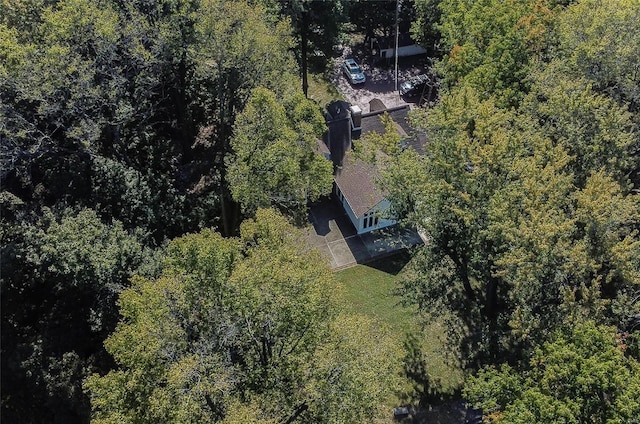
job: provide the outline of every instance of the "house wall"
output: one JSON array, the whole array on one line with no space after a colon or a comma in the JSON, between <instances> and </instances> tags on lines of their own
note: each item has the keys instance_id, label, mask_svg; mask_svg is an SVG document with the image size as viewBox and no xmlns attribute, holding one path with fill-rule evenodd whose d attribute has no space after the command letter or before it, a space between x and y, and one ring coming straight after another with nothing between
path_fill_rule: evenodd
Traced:
<instances>
[{"instance_id":1,"label":"house wall","mask_svg":"<svg viewBox=\"0 0 640 424\"><path fill-rule=\"evenodd\" d=\"M363 234L375 230L395 225L398 221L382 217L387 216L390 208L390 202L386 199L382 201L360 217L357 218L347 200L340 191L337 185L334 184L334 192L338 200L340 201L350 220L356 229L358 234Z\"/></svg>"},{"instance_id":2,"label":"house wall","mask_svg":"<svg viewBox=\"0 0 640 424\"><path fill-rule=\"evenodd\" d=\"M414 44L414 45L403 46L398 48L398 57L403 57L424 54L428 51L419 45ZM389 48L385 49L381 49L379 53L381 58L389 58L394 57L395 52L395 48Z\"/></svg>"},{"instance_id":3,"label":"house wall","mask_svg":"<svg viewBox=\"0 0 640 424\"><path fill-rule=\"evenodd\" d=\"M366 233L371 231L395 225L398 221L391 219L383 218L389 216L390 202L385 199L361 216L358 220L358 224L356 225L357 233L360 234Z\"/></svg>"},{"instance_id":4,"label":"house wall","mask_svg":"<svg viewBox=\"0 0 640 424\"><path fill-rule=\"evenodd\" d=\"M341 203L343 208L346 212L349 218L354 226L358 231L359 227L359 222L347 200L342 194L337 185L334 182L334 192L337 198Z\"/></svg>"}]
</instances>

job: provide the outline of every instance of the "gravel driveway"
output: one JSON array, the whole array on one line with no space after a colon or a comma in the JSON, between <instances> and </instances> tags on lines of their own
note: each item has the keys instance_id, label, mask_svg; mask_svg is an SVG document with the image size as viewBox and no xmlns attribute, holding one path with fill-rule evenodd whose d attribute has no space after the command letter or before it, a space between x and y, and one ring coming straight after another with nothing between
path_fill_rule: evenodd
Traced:
<instances>
[{"instance_id":1,"label":"gravel driveway","mask_svg":"<svg viewBox=\"0 0 640 424\"><path fill-rule=\"evenodd\" d=\"M386 63L379 63L377 67L372 65L373 57L366 55L361 51L353 52L350 47L345 47L342 56L335 60L335 70L331 77L331 81L343 95L347 101L354 105L358 105L364 113L369 112L369 102L375 98L380 99L389 108L396 106L407 104L395 90L395 75L394 62ZM363 69L367 79L364 84L352 85L344 75L340 67L343 60L348 57L354 57ZM424 72L424 65L421 66L420 61L407 58L400 58L398 77L398 86L405 80L410 77Z\"/></svg>"}]
</instances>

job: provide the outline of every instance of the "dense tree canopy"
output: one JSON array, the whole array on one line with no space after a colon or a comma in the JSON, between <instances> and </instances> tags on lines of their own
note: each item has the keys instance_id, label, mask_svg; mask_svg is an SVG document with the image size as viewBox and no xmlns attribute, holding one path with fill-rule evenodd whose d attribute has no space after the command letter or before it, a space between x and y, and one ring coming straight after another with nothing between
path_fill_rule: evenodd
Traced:
<instances>
[{"instance_id":1,"label":"dense tree canopy","mask_svg":"<svg viewBox=\"0 0 640 424\"><path fill-rule=\"evenodd\" d=\"M426 156L407 150L390 163L383 181L398 213L423 229L429 240L414 258L399 290L429 318L447 322L451 346L463 363L475 366L492 365L470 380L467 393L490 418L503 422L624 422L637 413L626 391L638 390L634 381L624 382L614 394L606 381L594 381L587 391L601 393L599 402L586 396L567 398L583 388L567 387L566 394L556 393L547 368L528 365L531 358L551 358L563 346L583 337L613 338L615 330L581 325L569 336L565 330L588 318L613 327L626 340L636 340L637 333L627 325L640 311L640 218L637 107L633 92L635 73L628 66L628 57L638 57L637 46L631 39L638 33L637 2L621 2L615 10L596 2L469 2L440 1L442 17L439 26L448 55L438 67L448 85L435 108L414 113L413 123L427 132ZM592 361L592 355L615 356L613 376L633 373L637 363L613 345L602 345L587 354L577 341L556 357L558 373L571 373L572 363L562 363L568 357Z\"/></svg>"},{"instance_id":2,"label":"dense tree canopy","mask_svg":"<svg viewBox=\"0 0 640 424\"><path fill-rule=\"evenodd\" d=\"M413 37L416 41L426 48L431 50L433 55L438 56L442 54L440 43L440 34L438 27L441 15L439 5L441 0L414 0L415 16L410 29Z\"/></svg>"},{"instance_id":3,"label":"dense tree canopy","mask_svg":"<svg viewBox=\"0 0 640 424\"><path fill-rule=\"evenodd\" d=\"M315 201L321 196L331 192L333 179L333 165L318 152L317 143L324 131L324 119L314 104L300 95L285 100L286 106L278 102L274 93L264 89L256 89L243 112L237 118L235 128L235 135L231 143L233 153L229 160L228 178L232 195L245 211L254 211L259 207L275 206L291 212L298 212L304 210L308 200Z\"/></svg>"},{"instance_id":4,"label":"dense tree canopy","mask_svg":"<svg viewBox=\"0 0 640 424\"><path fill-rule=\"evenodd\" d=\"M105 219L118 218L128 227L143 226L159 240L215 222L231 197L225 187L224 164L236 114L243 109L252 89L262 85L281 95L297 89L289 83L296 72L290 51L292 42L286 22L276 23L262 7L235 1L170 1L151 4L133 2L65 0L41 8L35 28L15 24L19 16L35 13L18 5L8 6L11 12L1 24L0 63L2 110L3 185L27 201L50 205L61 199L96 209ZM232 214L222 214L226 232L234 232Z\"/></svg>"},{"instance_id":5,"label":"dense tree canopy","mask_svg":"<svg viewBox=\"0 0 640 424\"><path fill-rule=\"evenodd\" d=\"M619 106L616 101L609 96L596 92L592 84L584 78L570 77L566 69L556 67L556 62L545 69L532 75L534 80L531 91L524 101L522 109L529 115L531 120L538 123L543 134L562 147L571 155L571 163L576 185L583 187L590 172L602 169L609 175L626 187L629 183L629 178L640 163L635 153L640 146L640 142L637 137L637 128L633 122L633 117L626 106Z\"/></svg>"},{"instance_id":6,"label":"dense tree canopy","mask_svg":"<svg viewBox=\"0 0 640 424\"><path fill-rule=\"evenodd\" d=\"M530 362L522 374L506 364L498 368L486 368L470 379L465 388L466 397L477 407L481 407L492 423L570 423L589 422L593 423L634 422L640 415L640 403L636 395L640 389L640 365L637 359L625 355L625 341L616 337L615 330L609 327L597 326L591 321L574 326L566 335L559 333L540 347L531 355Z\"/></svg>"},{"instance_id":7,"label":"dense tree canopy","mask_svg":"<svg viewBox=\"0 0 640 424\"><path fill-rule=\"evenodd\" d=\"M535 59L540 58L546 49L549 22L551 13L544 1L522 0L501 1L497 0L444 0L440 2L441 18L439 29L442 35L443 48L450 54L439 64L445 83L450 86L464 82L471 85L484 97L493 95L500 106L516 106L527 89L526 78Z\"/></svg>"},{"instance_id":8,"label":"dense tree canopy","mask_svg":"<svg viewBox=\"0 0 640 424\"><path fill-rule=\"evenodd\" d=\"M45 417L53 422L70 422L87 421L87 399L83 396L81 382L88 374L111 363L101 343L113 328L118 318L115 299L134 273L153 274L153 258L149 251L143 248L141 234L128 234L117 221L110 225L103 224L92 210L72 211L66 210L56 214L49 210L32 224L25 220L19 227L2 225L2 388L3 394L2 417L9 422L39 422Z\"/></svg>"},{"instance_id":9,"label":"dense tree canopy","mask_svg":"<svg viewBox=\"0 0 640 424\"><path fill-rule=\"evenodd\" d=\"M393 348L381 333L375 342L369 337L372 324L362 317L337 315L336 296L340 290L318 253L302 249L301 233L290 226L282 216L270 210L257 210L256 219L243 222L240 239L226 239L209 230L174 240L169 247L163 276L155 280L136 278L132 287L122 293L119 303L123 317L114 334L107 339L106 345L119 367L104 376L93 375L87 382L96 422L180 422L235 420L247 414L268 422L283 422L291 417L310 422L367 422L378 413L376 409L382 396L394 387L394 366L389 360Z\"/></svg>"},{"instance_id":10,"label":"dense tree canopy","mask_svg":"<svg viewBox=\"0 0 640 424\"><path fill-rule=\"evenodd\" d=\"M396 17L396 10L397 14L400 33L407 33L415 17L414 0L395 1L397 0L379 0L373 8L366 0L358 0L347 2L349 18L349 22L354 29L365 36L365 44L369 42L372 38L384 39L395 35Z\"/></svg>"},{"instance_id":11,"label":"dense tree canopy","mask_svg":"<svg viewBox=\"0 0 640 424\"><path fill-rule=\"evenodd\" d=\"M637 115L640 101L640 70L637 59L640 54L639 24L640 18L640 2L636 0L616 0L605 4L597 1L589 0L582 0L570 6L559 16L557 33L559 37L558 57L565 62L575 75L585 77L592 82L596 90L607 94L620 103L628 105Z\"/></svg>"},{"instance_id":12,"label":"dense tree canopy","mask_svg":"<svg viewBox=\"0 0 640 424\"><path fill-rule=\"evenodd\" d=\"M92 414L96 422L368 422L380 415L380 400L396 385L395 352L383 330L364 317L343 314L337 303L341 289L281 213L304 217L305 204L331 189L331 165L316 153L316 140L325 127L320 109L300 92L298 63L306 70L306 56L329 58L352 35L370 37L391 32L395 7L401 3L401 20L425 46L439 50L436 68L445 86L435 107L413 113L413 125L428 136L423 156L401 144L393 123L384 117L386 134L363 141L361 154L384 159L384 186L399 217L421 229L429 241L415 254L399 288L424 318L446 322L450 347L472 374L465 393L492 419L505 422L594 421L623 422L637 415L638 317L640 313L640 68L640 5L638 0L431 0L368 2L297 0L21 0L0 2L0 189L2 256L2 421L86 423Z\"/></svg>"},{"instance_id":13,"label":"dense tree canopy","mask_svg":"<svg viewBox=\"0 0 640 424\"><path fill-rule=\"evenodd\" d=\"M387 187L399 210L410 213L409 219L424 228L430 240L415 260L414 273L407 277L405 287L413 300L425 311L449 311L466 326L450 324L465 334L465 348L491 355L505 354L520 342L530 346L546 334L548 329L561 324L574 301L588 309L587 314L602 314L602 319L614 324L633 314L636 306L627 303L637 293L639 245L638 228L640 222L638 196L613 179L622 176L616 172L608 173L602 165L579 167L561 144L554 144L526 117L496 108L492 102L480 101L471 89L463 88L450 93L425 119L429 141L429 157L406 153L388 170ZM593 149L601 140L585 137L580 140ZM627 152L622 148L617 159L609 155L611 162L627 160ZM586 174L584 184L577 173ZM627 306L611 307L619 301Z\"/></svg>"},{"instance_id":14,"label":"dense tree canopy","mask_svg":"<svg viewBox=\"0 0 640 424\"><path fill-rule=\"evenodd\" d=\"M255 2L215 0L106 1L70 0L24 0L0 4L0 120L3 247L2 284L3 314L2 419L22 414L22 422L47 422L53 415L50 410L59 404L59 414L53 418L67 422L87 422L89 401L79 388L87 372L107 372L113 365L101 343L114 329L117 317L116 301L119 291L129 285L128 279L143 262L152 270L154 261L143 246L158 247L167 239L216 224L227 234L238 232L240 214L227 185L226 168L235 122L255 87L265 87L282 99L300 99L297 77L290 23ZM318 132L316 106L304 101L298 108L286 106L297 129L310 127L303 140ZM77 236L63 246L56 236L44 236L60 226L70 226L75 219ZM128 258L135 253L126 243L136 244L138 259ZM10 354L3 349L15 343L18 348ZM117 239L128 240L119 253ZM39 319L24 314L33 308ZM60 332L69 321L71 332ZM43 213L47 206L58 212Z\"/></svg>"}]
</instances>

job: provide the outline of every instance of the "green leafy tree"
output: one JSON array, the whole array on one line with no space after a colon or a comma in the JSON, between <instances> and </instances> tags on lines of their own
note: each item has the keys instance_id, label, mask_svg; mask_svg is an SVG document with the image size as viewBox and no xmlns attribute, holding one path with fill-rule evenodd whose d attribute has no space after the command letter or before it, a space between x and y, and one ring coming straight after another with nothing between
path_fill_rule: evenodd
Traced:
<instances>
[{"instance_id":1,"label":"green leafy tree","mask_svg":"<svg viewBox=\"0 0 640 424\"><path fill-rule=\"evenodd\" d=\"M385 0L374 3L363 1L354 1L346 3L349 17L349 23L354 31L365 35L364 41L365 45L369 43L371 39L378 37L390 37L395 35L396 13L396 8L398 8L398 19L399 29L401 33L407 33L410 25L415 19L414 1L410 0L397 2L396 0Z\"/></svg>"},{"instance_id":2,"label":"green leafy tree","mask_svg":"<svg viewBox=\"0 0 640 424\"><path fill-rule=\"evenodd\" d=\"M430 240L414 261L416 274L408 274L405 288L410 292L409 297L417 302L422 310L452 311L467 327L456 320L449 325L460 332L469 331L468 336L475 340L467 345L479 347L481 339L486 343L498 343L487 336L500 332L498 323L505 307L503 282L496 276L495 259L505 248L502 237L491 230L492 197L513 189L509 182L513 176L515 159L526 154L526 148L523 139L516 136L512 115L496 108L492 102L480 102L473 90L461 89L444 99L439 106L430 112L427 127L429 157L421 157L410 151L405 152L386 172L385 185L397 210L407 213L411 222L423 229Z\"/></svg>"},{"instance_id":3,"label":"green leafy tree","mask_svg":"<svg viewBox=\"0 0 640 424\"><path fill-rule=\"evenodd\" d=\"M491 101L480 101L472 90L462 87L443 98L441 104L427 114L417 115L416 125L425 127L429 141L427 157L404 151L387 169L384 184L397 211L407 214L408 220L423 229L429 240L414 259L402 285L409 302L417 303L421 311L446 319L464 360L493 361L516 350L529 349L568 319L590 316L610 324L626 321L637 309L633 293L637 293L637 196L619 184L603 170L590 170L584 188L575 184L578 179L572 171L572 158L563 147L542 135L535 122L527 117L497 109ZM608 239L597 228L607 228Z\"/></svg>"},{"instance_id":4,"label":"green leafy tree","mask_svg":"<svg viewBox=\"0 0 640 424\"><path fill-rule=\"evenodd\" d=\"M595 91L606 93L618 102L629 104L632 111L637 114L640 101L640 73L637 58L640 54L640 3L636 0L618 0L605 4L590 0L582 0L567 7L565 11L558 16L558 31L559 43L557 56L567 64L577 75L582 76L593 82Z\"/></svg>"},{"instance_id":5,"label":"green leafy tree","mask_svg":"<svg viewBox=\"0 0 640 424\"><path fill-rule=\"evenodd\" d=\"M282 19L290 21L297 46L294 52L301 71L302 83L301 88L306 97L308 93L308 82L309 52L313 52L321 68L325 68L327 60L332 56L335 47L338 43L347 17L346 13L348 2L341 0L263 0L259 2L265 4L274 16L278 16Z\"/></svg>"},{"instance_id":6,"label":"green leafy tree","mask_svg":"<svg viewBox=\"0 0 640 424\"><path fill-rule=\"evenodd\" d=\"M397 339L391 336L389 328L366 316L355 314L340 314L332 321L327 342L322 345L316 355L314 364L316 368L315 380L309 386L309 398L307 415L303 415L301 421L306 422L333 423L356 422L366 423L386 419L392 407L386 401L401 391L403 387L398 377L400 372L399 366L400 348L397 344Z\"/></svg>"},{"instance_id":7,"label":"green leafy tree","mask_svg":"<svg viewBox=\"0 0 640 424\"><path fill-rule=\"evenodd\" d=\"M64 157L80 157L99 139L101 114L95 113L104 103L100 91L94 82L95 70L90 60L83 56L89 45L98 52L108 50L117 40L112 31L118 18L111 8L88 4L82 1L71 0L59 5L59 10L45 9L42 13L41 36L33 43L16 29L4 26L0 54L2 58L2 102L4 151L3 176L15 171L15 177L24 185L32 185L31 190L39 181L32 181L32 167L38 168L42 162L48 162L43 174L60 174L77 185L80 178L78 166L65 172ZM84 35L86 43L78 44L69 36L74 30ZM93 21L100 21L98 25L90 27ZM56 187L47 185L47 189L54 191Z\"/></svg>"},{"instance_id":8,"label":"green leafy tree","mask_svg":"<svg viewBox=\"0 0 640 424\"><path fill-rule=\"evenodd\" d=\"M297 72L290 50L293 44L289 22L278 22L264 8L244 2L175 0L139 2L63 0L48 8L45 2L21 2L7 6L8 13L0 26L0 86L2 126L2 185L24 201L51 206L60 200L93 208L106 220L116 218L128 227L143 226L157 241L221 221L227 234L237 231L237 214L227 187L225 162L236 114L241 111L255 86L266 86L282 96L293 90L289 82Z\"/></svg>"},{"instance_id":9,"label":"green leafy tree","mask_svg":"<svg viewBox=\"0 0 640 424\"><path fill-rule=\"evenodd\" d=\"M132 422L177 422L214 421L223 415L225 398L224 394L230 383L225 376L225 370L221 362L212 351L213 340L208 344L204 338L197 337L189 343L190 337L188 324L191 317L188 302L180 280L174 277L164 277L158 280L134 279L132 288L124 292L119 301L121 314L127 321L119 325L115 333L107 339L105 346L120 367L99 378L97 374L87 379L86 386L91 392L92 420L99 423Z\"/></svg>"},{"instance_id":10,"label":"green leafy tree","mask_svg":"<svg viewBox=\"0 0 640 424\"><path fill-rule=\"evenodd\" d=\"M528 89L526 78L534 58L544 55L547 46L546 39L551 16L551 12L545 3L528 0L496 1L444 0L440 2L441 19L438 27L441 32L444 50L449 52L449 56L440 63L439 68L443 75L445 84L451 86L464 82L469 84L485 97L493 95L500 106L509 107L517 106Z\"/></svg>"},{"instance_id":11,"label":"green leafy tree","mask_svg":"<svg viewBox=\"0 0 640 424\"><path fill-rule=\"evenodd\" d=\"M597 326L591 321L577 325L566 334L556 333L551 341L545 343L531 355L530 362L520 370L503 364L500 368L484 368L477 375L470 378L465 387L464 393L474 406L482 409L488 422L529 423L541 423L556 422L569 423L590 422L595 423L632 422L640 415L640 403L636 396L640 383L639 364L635 358L624 355L625 346L611 327Z\"/></svg>"},{"instance_id":12,"label":"green leafy tree","mask_svg":"<svg viewBox=\"0 0 640 424\"><path fill-rule=\"evenodd\" d=\"M640 306L638 296L640 289L638 282L640 277L640 241L638 224L640 224L640 197L625 193L627 191L601 170L590 175L585 188L574 194L575 198L575 216L580 240L575 243L580 254L577 268L583 272L585 284L600 290L604 308L608 310L605 317L614 317L611 324L617 324L616 319L622 322L638 313Z\"/></svg>"},{"instance_id":13,"label":"green leafy tree","mask_svg":"<svg viewBox=\"0 0 640 424\"><path fill-rule=\"evenodd\" d=\"M415 0L415 18L411 24L411 32L414 39L422 45L428 48L432 48L433 54L438 55L442 53L440 50L440 33L437 26L440 21L441 15L439 5L441 0Z\"/></svg>"},{"instance_id":14,"label":"green leafy tree","mask_svg":"<svg viewBox=\"0 0 640 424\"><path fill-rule=\"evenodd\" d=\"M319 111L315 105L301 96L294 96L288 103L288 111L276 98L275 94L265 89L255 89L243 113L236 119L235 136L231 144L233 151L228 168L228 180L234 199L238 201L245 212L252 212L261 207L275 206L283 210L298 213L305 208L308 200L317 200L321 195L330 193L332 181L332 164L317 152L317 139L321 136L324 126L324 121Z\"/></svg>"},{"instance_id":15,"label":"green leafy tree","mask_svg":"<svg viewBox=\"0 0 640 424\"><path fill-rule=\"evenodd\" d=\"M577 162L583 154L589 160L592 153L600 151L603 157L613 157L618 160L615 149L628 149L626 162L613 163L609 161L605 166L608 170L615 169L622 177L615 175L616 179L625 185L627 176L637 188L640 174L637 161L638 141L637 131L638 115L638 71L636 58L638 54L638 1L619 1L605 8L596 2L582 1L569 6L557 16L555 27L558 42L550 63L540 75L533 75L539 84L537 91L550 94L548 106L552 107L556 100L553 91L565 90L565 97L573 99L584 111L574 113L574 118L568 118L567 112L576 109L567 104L563 105L565 112L559 114L560 119L573 122L575 133L585 140L594 141L591 152L584 151L582 139L578 144ZM547 106L545 93L538 96L542 106L539 110ZM550 84L551 90L544 88L544 84ZM578 176L588 176L588 171ZM579 130L579 125L584 125L583 129ZM630 136L632 141L624 140ZM585 118L589 122L581 122Z\"/></svg>"},{"instance_id":16,"label":"green leafy tree","mask_svg":"<svg viewBox=\"0 0 640 424\"><path fill-rule=\"evenodd\" d=\"M118 317L116 299L121 290L128 285L128 278L136 272L153 272L153 256L142 246L140 234L128 234L117 221L110 225L103 224L92 210L83 210L79 212L65 211L58 215L46 210L43 217L31 224L26 221L17 226L4 222L2 226L2 421L41 422L56 420L70 422L82 422L88 419L89 411L88 398L82 393L81 382L89 373L109 369L110 362L102 344L105 337L114 330Z\"/></svg>"},{"instance_id":17,"label":"green leafy tree","mask_svg":"<svg viewBox=\"0 0 640 424\"><path fill-rule=\"evenodd\" d=\"M233 202L227 183L226 168L227 156L231 151L230 145L237 115L244 110L254 88L263 86L282 97L296 89L290 83L297 73L296 66L290 51L293 45L289 22L276 22L269 11L259 3L250 4L244 1L206 0L200 7L199 19L196 25L197 42L192 51L196 65L195 74L196 82L191 89L198 100L197 114L203 117L198 145L204 148L214 167L210 171L208 181L209 190L217 190L221 203L222 230L226 235L237 232L239 210Z\"/></svg>"},{"instance_id":18,"label":"green leafy tree","mask_svg":"<svg viewBox=\"0 0 640 424\"><path fill-rule=\"evenodd\" d=\"M381 134L376 132L372 132L364 135L361 139L354 141L354 150L356 155L369 162L378 162L379 167L384 168L384 163L387 159L396 158L402 150L402 137L398 131L398 124L385 112L379 117L380 121L384 127L384 132Z\"/></svg>"},{"instance_id":19,"label":"green leafy tree","mask_svg":"<svg viewBox=\"0 0 640 424\"><path fill-rule=\"evenodd\" d=\"M524 203L513 198L505 199L503 206L497 209L498 225L511 246L497 261L502 276L510 288L511 317L509 323L513 336L531 346L546 338L553 329L563 326L563 322L597 318L599 322L615 325L625 322L638 311L637 257L640 252L637 232L638 212L638 198L634 195L625 196L619 185L601 172L591 175L584 190L564 191L553 190L553 185L559 185L559 179L543 171L537 185L529 185L526 189L533 190ZM517 213L504 213L520 203L522 210ZM567 213L568 208L572 208L575 212ZM542 183L545 179L552 184Z\"/></svg>"},{"instance_id":20,"label":"green leafy tree","mask_svg":"<svg viewBox=\"0 0 640 424\"><path fill-rule=\"evenodd\" d=\"M272 211L259 210L255 220L244 222L241 228L241 238L248 247L244 260L235 267L225 287L231 319L239 335L233 342L233 350L237 352L241 378L240 391L262 395L258 401L263 404L263 408L273 408L270 414L276 414L285 404L288 410L293 410L296 404L305 400L299 398L306 382L302 373L322 340L328 336L328 326L335 308L332 304L328 271L326 267L318 266L322 261L317 251L300 251L300 234L291 230L290 225L280 216Z\"/></svg>"},{"instance_id":21,"label":"green leafy tree","mask_svg":"<svg viewBox=\"0 0 640 424\"><path fill-rule=\"evenodd\" d=\"M284 217L273 211L259 209L254 220L243 222L240 238L224 238L210 230L174 240L169 246L163 277L156 280L136 278L131 288L121 293L120 304L123 319L105 344L119 367L103 376L92 375L84 385L91 395L94 421L99 422L191 422L195 421L228 422L291 422L295 421L340 422L349 414L364 422L376 415L380 401L394 385L391 346L388 342L374 345L365 339L353 338L357 328L373 330L373 324L362 318L343 319L336 316L336 296L339 289L318 253L304 248L302 233L290 225Z\"/></svg>"},{"instance_id":22,"label":"green leafy tree","mask_svg":"<svg viewBox=\"0 0 640 424\"><path fill-rule=\"evenodd\" d=\"M565 65L555 62L548 65L545 69L532 74L534 81L531 91L523 103L522 111L538 122L544 134L572 155L572 169L578 186L582 187L590 173L602 169L623 185L629 184L629 176L639 165L634 153L640 146L631 115L626 106L618 106L611 97L596 92L589 81L584 78L571 77L571 72Z\"/></svg>"},{"instance_id":23,"label":"green leafy tree","mask_svg":"<svg viewBox=\"0 0 640 424\"><path fill-rule=\"evenodd\" d=\"M355 30L365 35L365 43L379 35L389 36L393 33L395 26L395 20L396 0L388 1L388 0L378 2L374 4L364 1L356 1L349 4L348 13L349 11L349 23L354 26Z\"/></svg>"},{"instance_id":24,"label":"green leafy tree","mask_svg":"<svg viewBox=\"0 0 640 424\"><path fill-rule=\"evenodd\" d=\"M26 29L22 35L28 38L36 36L36 29L42 22L41 15L44 8L56 2L56 0L17 0L15 1L3 1L0 5L1 16L0 21L10 27L21 27Z\"/></svg>"},{"instance_id":25,"label":"green leafy tree","mask_svg":"<svg viewBox=\"0 0 640 424\"><path fill-rule=\"evenodd\" d=\"M68 203L89 206L100 212L105 219L118 218L128 227L143 225L159 239L193 226L218 208L214 200L188 188L200 176L192 170L190 153L195 131L195 123L186 107L190 102L186 88L193 65L186 54L188 46L193 44L193 2L178 2L160 12L137 3L105 2L97 3L80 0L64 0L49 8L41 8L38 28L6 26L0 49L2 57L2 83L3 149L3 186L29 202L51 205L64 198ZM145 198L145 183L137 193L134 184L106 187L106 174L118 181L136 175L145 182L153 196ZM140 211L136 195L149 201L139 219L131 216L131 210ZM106 161L113 164L113 168L103 166Z\"/></svg>"},{"instance_id":26,"label":"green leafy tree","mask_svg":"<svg viewBox=\"0 0 640 424\"><path fill-rule=\"evenodd\" d=\"M621 2L619 10L604 10L593 2L489 1L440 1L442 16L438 28L449 56L438 65L449 90L443 91L440 103L428 111L414 112L413 125L426 131L427 141L424 157L408 150L393 157L384 173L383 184L397 214L422 229L428 240L414 257L399 287L408 302L415 303L425 316L446 321L450 344L465 363L480 366L527 358L558 330L586 319L624 328L638 312L638 232L637 159L638 141L632 83L636 74L627 63L637 45L631 39L636 35L635 2ZM574 405L536 395L529 399L539 413L547 404L549 415L531 416L514 422L577 422ZM504 393L524 383L516 372L504 378ZM619 50L620 65L610 58ZM613 51L601 51L611 44Z\"/></svg>"}]
</instances>

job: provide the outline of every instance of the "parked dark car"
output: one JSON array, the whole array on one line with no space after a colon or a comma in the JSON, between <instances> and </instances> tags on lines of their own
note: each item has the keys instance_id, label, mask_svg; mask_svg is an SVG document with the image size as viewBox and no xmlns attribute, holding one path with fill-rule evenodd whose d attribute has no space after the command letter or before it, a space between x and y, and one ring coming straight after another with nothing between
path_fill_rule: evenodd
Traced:
<instances>
[{"instance_id":1,"label":"parked dark car","mask_svg":"<svg viewBox=\"0 0 640 424\"><path fill-rule=\"evenodd\" d=\"M409 79L401 84L399 89L400 95L411 98L415 97L419 97L423 95L428 89L427 85L430 81L429 75L419 75Z\"/></svg>"}]
</instances>

